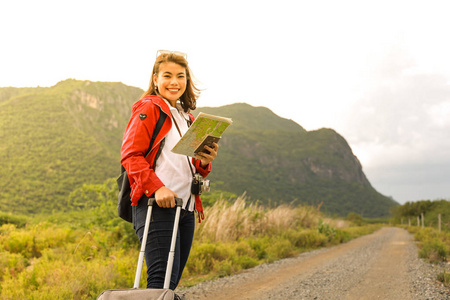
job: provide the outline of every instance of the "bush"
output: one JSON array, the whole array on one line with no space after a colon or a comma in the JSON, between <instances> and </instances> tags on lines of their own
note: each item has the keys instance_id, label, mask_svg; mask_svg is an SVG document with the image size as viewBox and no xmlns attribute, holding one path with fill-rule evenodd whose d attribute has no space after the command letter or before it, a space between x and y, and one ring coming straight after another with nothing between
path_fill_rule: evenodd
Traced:
<instances>
[{"instance_id":1,"label":"bush","mask_svg":"<svg viewBox=\"0 0 450 300\"><path fill-rule=\"evenodd\" d=\"M437 231L432 228L428 228L428 227L426 228L417 230L414 236L416 240L421 241L427 240L430 239L438 238L439 234L438 231Z\"/></svg>"},{"instance_id":2,"label":"bush","mask_svg":"<svg viewBox=\"0 0 450 300\"><path fill-rule=\"evenodd\" d=\"M273 238L266 250L267 256L266 262L271 262L284 258L290 257L295 253L294 250L295 250L292 244L288 238L284 237Z\"/></svg>"},{"instance_id":3,"label":"bush","mask_svg":"<svg viewBox=\"0 0 450 300\"><path fill-rule=\"evenodd\" d=\"M294 231L290 234L292 235L293 245L298 249L313 249L324 246L328 240L328 239L325 235L320 233L316 230L311 229L307 229L305 230L298 231Z\"/></svg>"},{"instance_id":4,"label":"bush","mask_svg":"<svg viewBox=\"0 0 450 300\"><path fill-rule=\"evenodd\" d=\"M43 250L49 248L61 247L74 240L70 229L58 228L53 225L49 225L48 223L42 223L30 227L25 230L11 230L13 225L3 225L1 231L5 230L8 234L4 235L0 235L0 244L2 244L4 249L12 253L19 253L27 258L40 257Z\"/></svg>"},{"instance_id":5,"label":"bush","mask_svg":"<svg viewBox=\"0 0 450 300\"><path fill-rule=\"evenodd\" d=\"M445 232L440 232L437 230L429 227L421 229L422 228L413 228L409 227L408 230L413 233L416 240L419 241L419 257L424 258L428 260L433 263L444 261L447 261L447 258L450 252L450 234Z\"/></svg>"},{"instance_id":6,"label":"bush","mask_svg":"<svg viewBox=\"0 0 450 300\"><path fill-rule=\"evenodd\" d=\"M358 226L362 226L364 223L363 218L359 214L352 212L347 215L346 220L349 221Z\"/></svg>"},{"instance_id":7,"label":"bush","mask_svg":"<svg viewBox=\"0 0 450 300\"><path fill-rule=\"evenodd\" d=\"M443 242L436 238L432 238L434 239L428 239L422 243L421 249L419 251L419 257L427 259L431 262L437 262L446 261L448 256L449 250L448 246Z\"/></svg>"},{"instance_id":8,"label":"bush","mask_svg":"<svg viewBox=\"0 0 450 300\"><path fill-rule=\"evenodd\" d=\"M335 237L336 233L336 229L330 226L329 224L325 223L324 222L321 218L319 221L318 228L318 232L327 236L329 241L330 241Z\"/></svg>"},{"instance_id":9,"label":"bush","mask_svg":"<svg viewBox=\"0 0 450 300\"><path fill-rule=\"evenodd\" d=\"M14 253L10 253L5 251L1 252L0 253L0 282L4 276L16 276L26 268L29 264L29 260L24 257L23 255Z\"/></svg>"},{"instance_id":10,"label":"bush","mask_svg":"<svg viewBox=\"0 0 450 300\"><path fill-rule=\"evenodd\" d=\"M1 212L0 213L0 226L1 226L5 224L12 224L19 228L20 228L25 226L27 222L27 218L24 216L13 215L9 213L9 214Z\"/></svg>"}]
</instances>

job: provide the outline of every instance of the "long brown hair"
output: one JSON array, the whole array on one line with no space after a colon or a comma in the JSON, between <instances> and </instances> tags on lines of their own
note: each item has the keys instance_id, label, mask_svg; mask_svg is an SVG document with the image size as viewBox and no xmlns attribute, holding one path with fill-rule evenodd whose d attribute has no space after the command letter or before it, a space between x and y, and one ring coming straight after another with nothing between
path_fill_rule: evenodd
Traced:
<instances>
[{"instance_id":1,"label":"long brown hair","mask_svg":"<svg viewBox=\"0 0 450 300\"><path fill-rule=\"evenodd\" d=\"M157 95L156 88L154 84L153 75L156 75L160 72L160 64L170 62L175 63L185 68L186 72L186 90L180 98L180 102L182 107L185 112L189 112L189 110L195 110L196 106L196 101L200 95L200 91L195 85L193 81L193 77L187 61L183 56L177 55L173 53L167 54L165 53L158 56L156 60L153 68L152 75L150 80L149 89L140 97L142 98L151 95Z\"/></svg>"}]
</instances>

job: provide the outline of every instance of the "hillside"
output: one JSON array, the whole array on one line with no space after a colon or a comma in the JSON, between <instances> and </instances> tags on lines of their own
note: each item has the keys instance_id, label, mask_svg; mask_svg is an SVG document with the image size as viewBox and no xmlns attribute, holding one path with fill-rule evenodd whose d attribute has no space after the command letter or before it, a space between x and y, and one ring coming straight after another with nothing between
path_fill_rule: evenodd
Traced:
<instances>
[{"instance_id":1,"label":"hillside","mask_svg":"<svg viewBox=\"0 0 450 300\"><path fill-rule=\"evenodd\" d=\"M118 175L122 135L129 118L131 106L144 91L119 83L69 80L60 82L51 88L0 88L0 189L0 212L45 213L55 210L73 209L81 205L68 195L85 183L101 183ZM210 177L216 190L222 190L239 195L246 191L251 200L269 203L295 202L318 205L323 204L322 211L344 215L351 211L374 217L386 215L396 202L380 194L372 188L364 174L360 164L343 137L331 129L307 131L295 122L281 118L266 108L239 103L215 108L205 107L196 110L232 118L234 122L221 141L220 155L216 160Z\"/></svg>"},{"instance_id":2,"label":"hillside","mask_svg":"<svg viewBox=\"0 0 450 300\"><path fill-rule=\"evenodd\" d=\"M141 95L142 90L119 83L104 83L84 81L66 80L50 88L4 88L0 89L0 172L0 210L25 213L49 212L68 208L67 197L71 191L85 183L101 183L119 173L118 153L120 148L124 127L128 120L130 112L130 104Z\"/></svg>"}]
</instances>

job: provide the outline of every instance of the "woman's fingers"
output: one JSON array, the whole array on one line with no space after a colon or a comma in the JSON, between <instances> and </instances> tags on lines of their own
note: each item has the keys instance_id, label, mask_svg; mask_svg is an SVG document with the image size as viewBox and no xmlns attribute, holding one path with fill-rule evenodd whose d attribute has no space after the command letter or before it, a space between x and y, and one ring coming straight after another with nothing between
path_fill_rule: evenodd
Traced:
<instances>
[{"instance_id":1,"label":"woman's fingers","mask_svg":"<svg viewBox=\"0 0 450 300\"><path fill-rule=\"evenodd\" d=\"M213 143L212 147L205 145L205 149L210 152L209 153L203 152L199 152L199 153L196 157L196 158L201 160L202 164L202 166L205 166L212 162L217 156L217 154L219 147L217 143Z\"/></svg>"},{"instance_id":2,"label":"woman's fingers","mask_svg":"<svg viewBox=\"0 0 450 300\"><path fill-rule=\"evenodd\" d=\"M175 207L175 198L177 198L177 195L171 190L164 186L163 186L155 192L155 199L159 207L164 208L171 208Z\"/></svg>"}]
</instances>

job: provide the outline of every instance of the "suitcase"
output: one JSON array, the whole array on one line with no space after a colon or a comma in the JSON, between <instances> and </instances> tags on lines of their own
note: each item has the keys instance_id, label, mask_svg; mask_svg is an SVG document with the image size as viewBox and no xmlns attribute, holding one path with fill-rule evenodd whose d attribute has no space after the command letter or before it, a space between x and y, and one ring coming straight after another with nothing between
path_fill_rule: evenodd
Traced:
<instances>
[{"instance_id":1,"label":"suitcase","mask_svg":"<svg viewBox=\"0 0 450 300\"><path fill-rule=\"evenodd\" d=\"M175 246L182 203L182 199L178 198L175 199L176 203L176 210L174 226L168 260L163 289L139 289L139 285L144 261L144 255L147 239L151 217L153 205L156 201L153 197L148 200L148 210L145 223L143 238L140 251L133 289L114 289L106 290L100 294L97 300L117 300L121 299L125 300L170 300L175 299L175 293L169 289L170 285L170 281L175 253Z\"/></svg>"}]
</instances>

